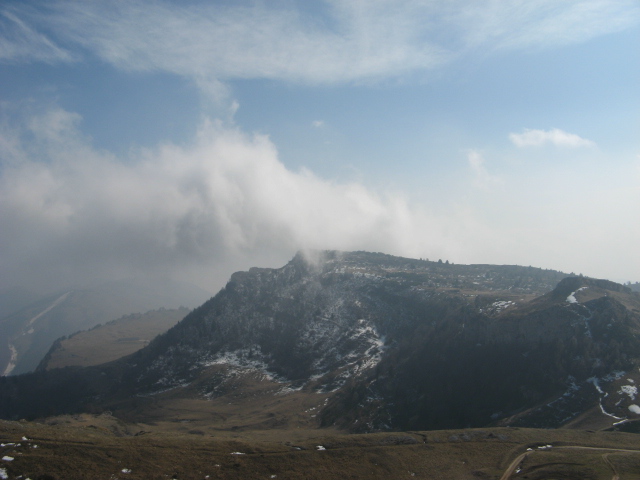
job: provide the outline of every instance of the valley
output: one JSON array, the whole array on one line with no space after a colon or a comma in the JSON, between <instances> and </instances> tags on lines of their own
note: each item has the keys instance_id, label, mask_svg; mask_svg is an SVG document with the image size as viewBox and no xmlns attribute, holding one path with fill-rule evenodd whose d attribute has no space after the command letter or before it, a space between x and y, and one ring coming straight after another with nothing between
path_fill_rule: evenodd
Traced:
<instances>
[{"instance_id":1,"label":"valley","mask_svg":"<svg viewBox=\"0 0 640 480\"><path fill-rule=\"evenodd\" d=\"M0 371L5 375L14 375L34 371L56 340L116 319L124 315L139 314L158 308L176 309L181 306L192 308L200 304L210 296L206 291L187 283L175 282L160 278L152 279L126 279L44 295L28 294L18 289L8 289L0 292L0 338ZM154 335L162 332L155 328Z\"/></svg>"}]
</instances>

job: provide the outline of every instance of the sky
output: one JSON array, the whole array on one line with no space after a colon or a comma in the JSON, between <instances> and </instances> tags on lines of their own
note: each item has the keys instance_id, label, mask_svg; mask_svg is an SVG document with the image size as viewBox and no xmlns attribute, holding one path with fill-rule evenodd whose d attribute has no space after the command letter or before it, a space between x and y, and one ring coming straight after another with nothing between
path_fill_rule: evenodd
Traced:
<instances>
[{"instance_id":1,"label":"sky","mask_svg":"<svg viewBox=\"0 0 640 480\"><path fill-rule=\"evenodd\" d=\"M283 265L300 249L364 250L457 263L512 264L548 268L622 282L640 281L640 4L635 0L344 0L95 1L3 1L0 12L0 288L19 285L45 292L110 279L151 276L189 281L215 293L234 271Z\"/></svg>"}]
</instances>

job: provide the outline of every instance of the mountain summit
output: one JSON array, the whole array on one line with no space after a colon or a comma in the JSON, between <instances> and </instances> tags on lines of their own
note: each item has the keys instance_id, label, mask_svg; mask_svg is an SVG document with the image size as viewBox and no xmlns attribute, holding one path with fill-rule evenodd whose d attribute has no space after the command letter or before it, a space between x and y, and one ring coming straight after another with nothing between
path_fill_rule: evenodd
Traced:
<instances>
[{"instance_id":1,"label":"mountain summit","mask_svg":"<svg viewBox=\"0 0 640 480\"><path fill-rule=\"evenodd\" d=\"M185 402L212 418L233 418L236 425L271 427L300 422L312 426L334 426L352 431L450 428L496 424L556 427L571 422L619 422L640 416L633 389L640 378L634 371L640 356L640 295L612 282L568 276L559 272L519 266L463 265L395 257L377 253L328 251L297 255L280 269L255 268L235 274L219 293L137 353L106 365L81 369L69 368L5 379L0 383L0 412L5 418L107 408L128 419L158 418ZM46 393L47 407L34 400ZM66 389L64 397L56 398L56 389Z\"/></svg>"}]
</instances>

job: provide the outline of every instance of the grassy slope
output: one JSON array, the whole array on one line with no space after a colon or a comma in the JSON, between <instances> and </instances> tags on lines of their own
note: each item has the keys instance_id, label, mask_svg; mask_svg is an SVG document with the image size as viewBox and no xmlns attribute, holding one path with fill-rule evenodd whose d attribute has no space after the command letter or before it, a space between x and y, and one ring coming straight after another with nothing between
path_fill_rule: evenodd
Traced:
<instances>
[{"instance_id":1,"label":"grassy slope","mask_svg":"<svg viewBox=\"0 0 640 480\"><path fill-rule=\"evenodd\" d=\"M80 332L60 342L55 350L51 351L47 363L47 369L58 368L68 366L87 366L96 365L112 361L132 353L147 345L154 337L170 328L181 320L190 310L184 309L167 309L155 310L142 314L129 315L89 330Z\"/></svg>"},{"instance_id":2,"label":"grassy slope","mask_svg":"<svg viewBox=\"0 0 640 480\"><path fill-rule=\"evenodd\" d=\"M342 435L335 431L316 430L274 429L267 435L251 432L229 432L212 435L181 433L145 424L127 424L108 415L93 416L81 415L72 417L59 417L42 424L0 421L0 456L14 457L12 462L0 462L11 480L21 475L32 478L75 479L108 478L142 479L269 478L285 479L406 478L499 479L513 460L528 448L536 450L523 461L520 472L513 475L513 479L536 479L549 478L610 480L615 472L622 478L637 478L640 471L640 454L597 450L562 449L562 444L623 449L640 449L639 436L632 434L562 430L545 430L506 428L370 434L366 435ZM553 444L552 449L538 450L537 446ZM327 450L317 450L320 444ZM20 445L6 445L9 441ZM245 455L232 455L240 451Z\"/></svg>"}]
</instances>

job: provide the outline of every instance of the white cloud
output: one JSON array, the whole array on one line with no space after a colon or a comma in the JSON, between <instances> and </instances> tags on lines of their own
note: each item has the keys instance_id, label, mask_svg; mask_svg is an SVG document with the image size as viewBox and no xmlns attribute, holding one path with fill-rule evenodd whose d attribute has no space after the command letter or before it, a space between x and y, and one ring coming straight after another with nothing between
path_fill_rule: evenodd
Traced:
<instances>
[{"instance_id":1,"label":"white cloud","mask_svg":"<svg viewBox=\"0 0 640 480\"><path fill-rule=\"evenodd\" d=\"M205 121L190 146L165 145L135 153L125 161L95 150L77 132L78 115L57 108L24 122L24 131L17 132L6 125L0 133L0 146L9 145L0 155L6 161L0 171L0 262L4 280L27 284L35 278L60 285L66 280L103 275L120 276L160 271L189 272L204 285L224 281L233 270L267 262L284 262L299 248L362 249L426 256L431 244L457 243L440 241L436 222L423 212L411 208L401 196L376 193L358 183L337 183L324 180L307 171L291 172L279 160L275 147L266 136L245 134L216 122ZM16 145L16 138L29 139Z\"/></svg>"},{"instance_id":2,"label":"white cloud","mask_svg":"<svg viewBox=\"0 0 640 480\"><path fill-rule=\"evenodd\" d=\"M312 122L312 126L316 128L320 128L324 127L325 123L324 121L320 120L316 120Z\"/></svg>"},{"instance_id":3,"label":"white cloud","mask_svg":"<svg viewBox=\"0 0 640 480\"><path fill-rule=\"evenodd\" d=\"M567 133L560 129L544 130L525 129L523 133L519 134L513 133L509 134L510 140L518 147L527 147L531 146L535 147L550 144L557 146L574 148L583 147L594 147L596 144L592 141L581 137L575 134Z\"/></svg>"},{"instance_id":4,"label":"white cloud","mask_svg":"<svg viewBox=\"0 0 640 480\"><path fill-rule=\"evenodd\" d=\"M191 78L204 90L216 97L225 91L220 82L241 78L266 78L317 84L379 80L437 68L470 53L516 49L545 48L585 41L596 36L625 29L640 22L640 6L633 0L586 0L567 2L552 0L514 0L509 2L454 0L447 2L408 0L343 1L329 0L314 5L312 15L295 9L292 2L263 2L223 5L211 3L182 4L166 2L89 2L59 1L38 10L14 6L15 13L6 13L20 32L19 53L5 52L5 56L66 59L68 54L34 29L50 31L66 45L80 46L119 68L148 71L166 71ZM6 45L16 45L16 39L11 37Z\"/></svg>"},{"instance_id":5,"label":"white cloud","mask_svg":"<svg viewBox=\"0 0 640 480\"><path fill-rule=\"evenodd\" d=\"M588 275L607 275L611 265L622 265L619 276L632 280L640 265L636 247L640 233L634 208L640 201L635 162L627 169L577 169L562 165L555 176L533 170L499 177L491 173L479 151L467 152L468 165L480 190L491 189L491 195L468 188L465 179L449 186L456 204L433 203L437 213L398 194L379 193L358 182L329 182L305 170L295 172L287 169L279 159L275 145L265 136L248 134L217 122L205 121L190 143L183 145L166 144L132 153L125 159L95 149L78 132L79 115L55 108L20 122L0 122L0 256L1 286L19 284L62 287L65 283L148 274L188 280L214 290L224 284L231 272L256 266L281 266L300 248L382 251L399 255L475 263L515 263L583 272ZM583 226L596 218L606 227L585 237ZM583 191L596 192L585 198Z\"/></svg>"}]
</instances>

